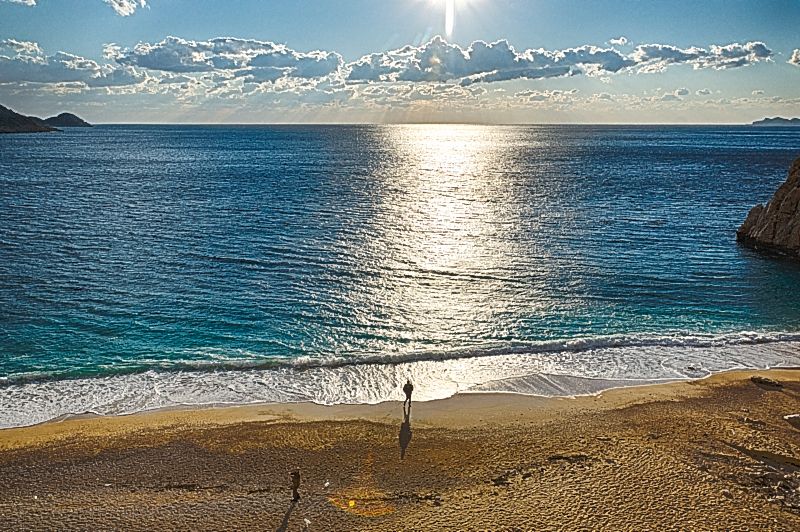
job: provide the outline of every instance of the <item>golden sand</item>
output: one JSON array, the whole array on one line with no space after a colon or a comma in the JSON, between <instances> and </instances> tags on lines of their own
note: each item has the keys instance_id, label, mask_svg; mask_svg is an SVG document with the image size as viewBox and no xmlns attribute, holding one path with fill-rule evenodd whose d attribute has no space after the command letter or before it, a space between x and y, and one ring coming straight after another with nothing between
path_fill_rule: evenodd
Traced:
<instances>
[{"instance_id":1,"label":"golden sand","mask_svg":"<svg viewBox=\"0 0 800 532\"><path fill-rule=\"evenodd\" d=\"M705 380L610 390L598 396L552 399L506 394L466 394L440 401L414 404L410 418L412 438L401 461L399 439L403 412L401 403L328 407L306 404L161 411L121 417L84 417L0 432L0 529L181 529L334 530L751 529L800 530L800 422L787 416L800 413L800 370L774 370L766 372L729 372ZM301 501L292 505L288 473L297 466L302 470ZM751 381L750 377L757 374L782 382L781 389Z\"/></svg>"}]
</instances>

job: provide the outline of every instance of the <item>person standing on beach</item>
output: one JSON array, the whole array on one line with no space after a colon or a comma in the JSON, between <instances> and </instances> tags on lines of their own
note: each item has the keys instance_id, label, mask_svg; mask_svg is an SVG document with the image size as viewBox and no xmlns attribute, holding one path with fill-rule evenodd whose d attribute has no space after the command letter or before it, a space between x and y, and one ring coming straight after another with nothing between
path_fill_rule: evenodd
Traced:
<instances>
[{"instance_id":1,"label":"person standing on beach","mask_svg":"<svg viewBox=\"0 0 800 532\"><path fill-rule=\"evenodd\" d=\"M404 406L405 404L406 403L411 404L411 398L414 387L409 378L403 387L403 388L406 398L404 402Z\"/></svg>"},{"instance_id":2,"label":"person standing on beach","mask_svg":"<svg viewBox=\"0 0 800 532\"><path fill-rule=\"evenodd\" d=\"M299 488L300 486L300 469L296 469L291 472L291 476L292 500L294 503L300 500Z\"/></svg>"}]
</instances>

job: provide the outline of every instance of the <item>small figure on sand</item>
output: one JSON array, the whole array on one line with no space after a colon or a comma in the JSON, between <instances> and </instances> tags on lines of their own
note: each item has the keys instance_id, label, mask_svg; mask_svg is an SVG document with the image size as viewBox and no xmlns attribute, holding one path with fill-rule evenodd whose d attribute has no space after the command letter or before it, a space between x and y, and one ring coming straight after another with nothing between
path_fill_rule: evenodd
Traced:
<instances>
[{"instance_id":1,"label":"small figure on sand","mask_svg":"<svg viewBox=\"0 0 800 532\"><path fill-rule=\"evenodd\" d=\"M299 469L295 469L291 474L292 501L296 502L300 500L300 496L299 491L301 478Z\"/></svg>"},{"instance_id":2,"label":"small figure on sand","mask_svg":"<svg viewBox=\"0 0 800 532\"><path fill-rule=\"evenodd\" d=\"M410 407L412 394L414 387L409 378L407 381L403 388L406 398L404 402L404 406L407 402Z\"/></svg>"}]
</instances>

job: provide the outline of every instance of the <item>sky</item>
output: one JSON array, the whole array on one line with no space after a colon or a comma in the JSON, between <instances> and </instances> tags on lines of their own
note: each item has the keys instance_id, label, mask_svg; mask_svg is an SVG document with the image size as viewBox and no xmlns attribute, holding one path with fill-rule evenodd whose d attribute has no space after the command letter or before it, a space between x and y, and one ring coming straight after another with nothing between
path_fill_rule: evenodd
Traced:
<instances>
[{"instance_id":1,"label":"sky","mask_svg":"<svg viewBox=\"0 0 800 532\"><path fill-rule=\"evenodd\" d=\"M0 0L0 103L21 113L48 116L67 110L96 123L363 123L451 122L488 123L743 123L769 116L800 117L800 0L616 0Z\"/></svg>"}]
</instances>

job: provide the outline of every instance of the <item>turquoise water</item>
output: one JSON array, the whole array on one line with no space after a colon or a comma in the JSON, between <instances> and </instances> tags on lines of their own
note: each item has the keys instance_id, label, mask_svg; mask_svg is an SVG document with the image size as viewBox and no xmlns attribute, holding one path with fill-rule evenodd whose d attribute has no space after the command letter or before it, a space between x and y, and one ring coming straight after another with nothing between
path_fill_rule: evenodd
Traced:
<instances>
[{"instance_id":1,"label":"turquoise water","mask_svg":"<svg viewBox=\"0 0 800 532\"><path fill-rule=\"evenodd\" d=\"M433 398L468 389L546 390L529 384L544 375L617 381L686 378L724 369L800 363L800 265L766 258L736 245L734 232L754 203L767 201L800 151L799 129L724 127L442 126L260 127L101 126L49 135L7 135L0 138L0 426L26 423L83 411L117 413L177 404L293 400L372 402L397 397L396 382L409 374L422 383L421 396ZM592 385L556 382L556 394L592 389Z\"/></svg>"}]
</instances>

